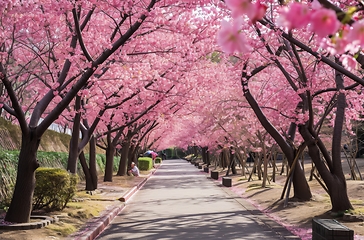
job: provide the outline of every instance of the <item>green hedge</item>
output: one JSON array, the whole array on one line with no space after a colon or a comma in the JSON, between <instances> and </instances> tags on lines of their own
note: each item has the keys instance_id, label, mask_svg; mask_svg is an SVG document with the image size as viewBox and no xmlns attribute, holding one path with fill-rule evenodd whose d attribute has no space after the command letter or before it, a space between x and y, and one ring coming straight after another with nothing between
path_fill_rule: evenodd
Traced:
<instances>
[{"instance_id":1,"label":"green hedge","mask_svg":"<svg viewBox=\"0 0 364 240\"><path fill-rule=\"evenodd\" d=\"M160 157L156 157L155 162L156 163L162 163L162 158Z\"/></svg>"},{"instance_id":2,"label":"green hedge","mask_svg":"<svg viewBox=\"0 0 364 240\"><path fill-rule=\"evenodd\" d=\"M67 204L72 198L75 194L76 190L76 185L78 181L78 176L73 174L68 173L65 169L53 168L38 168L35 173L36 180L36 184L34 192L33 201L33 210L38 209L45 209L49 211L54 210L61 210L65 208Z\"/></svg>"},{"instance_id":3,"label":"green hedge","mask_svg":"<svg viewBox=\"0 0 364 240\"><path fill-rule=\"evenodd\" d=\"M19 152L17 151L5 151L0 149L0 208L5 208L9 206L13 192L13 187L14 189L16 179L17 171L17 164Z\"/></svg>"},{"instance_id":4,"label":"green hedge","mask_svg":"<svg viewBox=\"0 0 364 240\"><path fill-rule=\"evenodd\" d=\"M148 157L142 157L138 158L138 166L139 170L141 170L145 171L150 170L153 166L152 158Z\"/></svg>"}]
</instances>

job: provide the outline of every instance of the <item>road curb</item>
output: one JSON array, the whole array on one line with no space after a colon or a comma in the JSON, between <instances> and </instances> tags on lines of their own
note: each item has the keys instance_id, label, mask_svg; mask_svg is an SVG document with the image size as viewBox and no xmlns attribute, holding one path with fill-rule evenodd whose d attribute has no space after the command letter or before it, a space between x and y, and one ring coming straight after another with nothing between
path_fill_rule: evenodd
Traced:
<instances>
[{"instance_id":1,"label":"road curb","mask_svg":"<svg viewBox=\"0 0 364 240\"><path fill-rule=\"evenodd\" d=\"M113 208L111 209L101 216L97 218L95 218L91 221L88 222L77 232L68 237L67 239L72 240L70 239L79 240L92 240L96 238L108 225L125 207L125 203L121 206L117 206L119 207L112 206Z\"/></svg>"},{"instance_id":2,"label":"road curb","mask_svg":"<svg viewBox=\"0 0 364 240\"><path fill-rule=\"evenodd\" d=\"M159 165L149 174L148 174L146 178L131 189L125 194L120 198L118 200L122 202L127 202L139 189L143 187L143 186L147 181L156 171L159 167L161 165Z\"/></svg>"},{"instance_id":3,"label":"road curb","mask_svg":"<svg viewBox=\"0 0 364 240\"><path fill-rule=\"evenodd\" d=\"M139 183L131 189L119 199L117 199L124 203L120 206L113 205L111 209L104 210L107 212L102 215L98 217L93 219L85 224L80 230L66 238L69 240L73 239L76 240L92 240L96 238L111 222L125 207L125 203L140 189L141 189L150 177L154 174L161 164L160 164L150 173Z\"/></svg>"}]
</instances>

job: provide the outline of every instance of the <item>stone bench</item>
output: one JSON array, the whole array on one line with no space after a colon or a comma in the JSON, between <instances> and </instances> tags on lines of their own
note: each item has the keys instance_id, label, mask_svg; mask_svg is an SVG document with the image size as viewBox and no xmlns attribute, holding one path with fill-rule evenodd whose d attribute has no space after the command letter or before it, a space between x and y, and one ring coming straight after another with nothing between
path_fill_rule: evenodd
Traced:
<instances>
[{"instance_id":1,"label":"stone bench","mask_svg":"<svg viewBox=\"0 0 364 240\"><path fill-rule=\"evenodd\" d=\"M312 240L353 240L354 238L354 231L348 228L337 221L333 219L313 219L312 222Z\"/></svg>"},{"instance_id":2,"label":"stone bench","mask_svg":"<svg viewBox=\"0 0 364 240\"><path fill-rule=\"evenodd\" d=\"M217 180L219 176L219 172L217 171L211 171L211 175L210 173L211 178Z\"/></svg>"},{"instance_id":3,"label":"stone bench","mask_svg":"<svg viewBox=\"0 0 364 240\"><path fill-rule=\"evenodd\" d=\"M204 167L204 171L205 173L209 173L209 168L208 167Z\"/></svg>"},{"instance_id":4,"label":"stone bench","mask_svg":"<svg viewBox=\"0 0 364 240\"><path fill-rule=\"evenodd\" d=\"M232 179L229 177L223 177L222 180L222 185L226 187L232 187Z\"/></svg>"}]
</instances>

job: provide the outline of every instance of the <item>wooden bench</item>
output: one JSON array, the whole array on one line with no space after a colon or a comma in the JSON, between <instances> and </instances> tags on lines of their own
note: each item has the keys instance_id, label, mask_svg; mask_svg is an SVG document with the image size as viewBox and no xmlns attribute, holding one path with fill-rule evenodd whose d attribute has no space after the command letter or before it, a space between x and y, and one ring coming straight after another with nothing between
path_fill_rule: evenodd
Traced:
<instances>
[{"instance_id":1,"label":"wooden bench","mask_svg":"<svg viewBox=\"0 0 364 240\"><path fill-rule=\"evenodd\" d=\"M333 219L313 219L312 222L312 240L353 240L354 238L354 231L348 228L337 221Z\"/></svg>"}]
</instances>

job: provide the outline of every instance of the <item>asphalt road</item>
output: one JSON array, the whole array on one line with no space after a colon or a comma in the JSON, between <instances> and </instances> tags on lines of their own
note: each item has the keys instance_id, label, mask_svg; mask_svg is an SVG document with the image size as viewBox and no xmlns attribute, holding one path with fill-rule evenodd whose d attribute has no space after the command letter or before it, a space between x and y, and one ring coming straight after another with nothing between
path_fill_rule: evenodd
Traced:
<instances>
[{"instance_id":1,"label":"asphalt road","mask_svg":"<svg viewBox=\"0 0 364 240\"><path fill-rule=\"evenodd\" d=\"M237 239L267 239L271 240L278 239L289 239L296 237L281 227L282 232L278 233L262 219L262 214L244 206L244 202L231 195L213 181L208 179L200 170L183 160L165 160L163 164L141 189L127 202L127 206L96 239L141 239L150 240L207 239L211 240L218 239L232 240Z\"/></svg>"}]
</instances>

